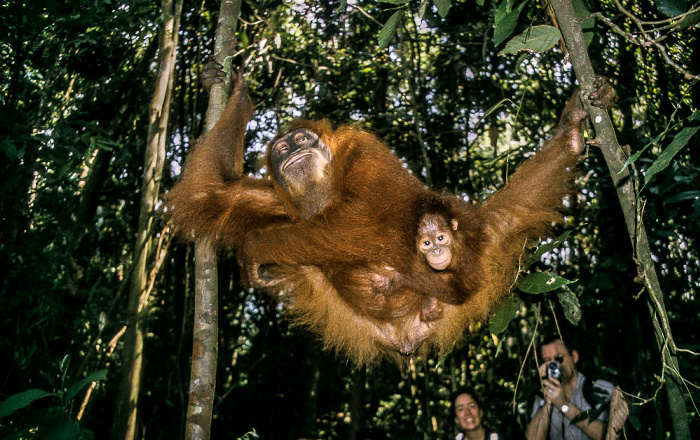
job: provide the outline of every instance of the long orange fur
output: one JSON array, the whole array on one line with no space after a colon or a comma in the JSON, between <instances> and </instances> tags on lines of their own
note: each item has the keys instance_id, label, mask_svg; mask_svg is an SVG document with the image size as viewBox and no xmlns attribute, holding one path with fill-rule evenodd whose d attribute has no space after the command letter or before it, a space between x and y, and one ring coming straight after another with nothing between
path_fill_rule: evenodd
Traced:
<instances>
[{"instance_id":1,"label":"long orange fur","mask_svg":"<svg viewBox=\"0 0 700 440\"><path fill-rule=\"evenodd\" d=\"M423 285L402 292L395 298L383 298L392 310L371 314L362 309L369 299L366 286L352 285L353 270L389 266L404 274L422 269L416 267L415 234L420 215L421 200L435 195L413 176L377 137L352 125L333 129L327 121L297 121L289 129L304 127L316 133L333 152L333 195L330 204L319 214L308 219L299 219L298 203L272 180L231 176L233 148L242 148L245 126L252 111L243 80L239 78L226 111L208 137L191 153L179 183L170 191L167 200L175 227L183 236L207 239L224 249L235 249L245 267L251 263L276 265L278 283L266 290L284 303L290 318L319 336L325 347L361 365L371 365L388 356L402 362L401 344L421 355L449 352L471 323L486 318L493 305L507 295L517 275L518 262L526 239L545 237L561 218L562 201L571 191L575 167L583 150L581 122L585 116L577 93L571 98L553 135L540 152L520 165L506 186L482 204L469 204L454 197L449 201L460 224L473 227L471 233L462 234L458 252L468 252L468 262L450 275L459 278L481 280L461 304L444 303L442 319L428 323L420 322L420 297L434 287ZM404 307L396 314L397 305Z\"/></svg>"}]
</instances>

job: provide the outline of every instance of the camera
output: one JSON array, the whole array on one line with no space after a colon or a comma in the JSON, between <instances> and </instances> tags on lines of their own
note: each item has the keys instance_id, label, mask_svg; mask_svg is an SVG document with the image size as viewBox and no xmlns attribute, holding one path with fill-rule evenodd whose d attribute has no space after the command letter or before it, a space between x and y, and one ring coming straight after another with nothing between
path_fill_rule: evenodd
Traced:
<instances>
[{"instance_id":1,"label":"camera","mask_svg":"<svg viewBox=\"0 0 700 440\"><path fill-rule=\"evenodd\" d=\"M560 369L561 363L557 361L552 361L547 364L546 369L546 377L549 378L553 378L559 380L560 380L561 375L561 371Z\"/></svg>"}]
</instances>

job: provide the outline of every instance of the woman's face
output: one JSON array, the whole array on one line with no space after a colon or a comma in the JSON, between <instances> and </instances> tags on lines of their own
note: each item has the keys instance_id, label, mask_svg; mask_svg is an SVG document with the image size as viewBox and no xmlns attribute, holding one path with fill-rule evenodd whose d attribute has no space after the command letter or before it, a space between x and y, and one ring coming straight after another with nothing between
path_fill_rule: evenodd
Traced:
<instances>
[{"instance_id":1,"label":"woman's face","mask_svg":"<svg viewBox=\"0 0 700 440\"><path fill-rule=\"evenodd\" d=\"M483 413L479 406L469 394L460 394L455 400L455 423L465 432L481 428L481 421Z\"/></svg>"}]
</instances>

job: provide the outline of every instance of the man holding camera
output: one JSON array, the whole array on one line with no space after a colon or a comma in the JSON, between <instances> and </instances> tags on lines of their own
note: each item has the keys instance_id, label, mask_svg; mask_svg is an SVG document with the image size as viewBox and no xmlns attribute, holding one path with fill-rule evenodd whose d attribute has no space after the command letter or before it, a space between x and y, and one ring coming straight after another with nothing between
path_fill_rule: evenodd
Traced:
<instances>
[{"instance_id":1,"label":"man holding camera","mask_svg":"<svg viewBox=\"0 0 700 440\"><path fill-rule=\"evenodd\" d=\"M539 368L542 386L543 397L537 397L533 406L532 419L527 429L526 436L527 440L544 440L547 436L551 440L572 440L603 439L606 433L608 416L607 410L600 414L595 420L589 421L588 417L576 417L593 407L583 396L583 386L586 379L584 375L576 370L576 365L579 359L577 350L569 350L558 335L545 341L541 347L541 353L544 363ZM596 394L605 395L612 392L614 386L608 382L599 380L594 382L593 388ZM572 424L572 418L577 420Z\"/></svg>"}]
</instances>

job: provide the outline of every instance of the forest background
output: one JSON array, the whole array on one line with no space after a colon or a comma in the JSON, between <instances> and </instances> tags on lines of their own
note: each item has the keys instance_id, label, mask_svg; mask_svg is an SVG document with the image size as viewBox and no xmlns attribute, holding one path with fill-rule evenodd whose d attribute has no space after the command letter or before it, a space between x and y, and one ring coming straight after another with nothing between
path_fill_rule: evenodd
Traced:
<instances>
[{"instance_id":1,"label":"forest background","mask_svg":"<svg viewBox=\"0 0 700 440\"><path fill-rule=\"evenodd\" d=\"M177 178L186 154L202 131L207 98L197 81L202 65L213 52L219 1L73 0L69 2L8 0L0 5L0 293L1 297L0 434L3 438L181 438L184 434L192 342L194 274L192 246L172 238L160 199ZM403 372L388 363L367 372L339 359L298 328L290 328L271 299L239 287L236 262L222 255L219 266L219 356L212 438L354 438L361 427L379 428L392 439L445 439L455 434L449 393L467 385L480 393L486 422L515 438L522 438L538 383L532 343L559 327L581 356L580 369L590 377L606 378L622 387L631 408L626 438L689 438L688 432L699 432L700 326L698 228L700 213L699 105L700 3L682 0L577 0L592 64L614 82L620 99L611 117L620 143L628 155L638 219L644 219L662 296L651 296L635 261L642 257L630 239L612 178L621 170L609 170L598 146L591 147L563 229L569 233L528 270L550 272L573 282L548 293L515 292L509 304L513 319L470 327L464 342L443 359L421 359ZM542 144L574 86L574 76L564 44L557 39L542 51L507 49L510 38L557 24L546 2L468 0L283 2L243 1L232 60L248 80L257 111L249 129L246 171L259 174L264 143L294 117L325 117L336 123L356 121L381 136L412 171L432 186L480 201L504 184L516 165ZM138 413L131 431L118 408L131 399ZM134 364L133 353L138 353L138 381L122 379ZM141 338L127 336L137 321ZM162 152L154 167L151 146Z\"/></svg>"}]
</instances>

